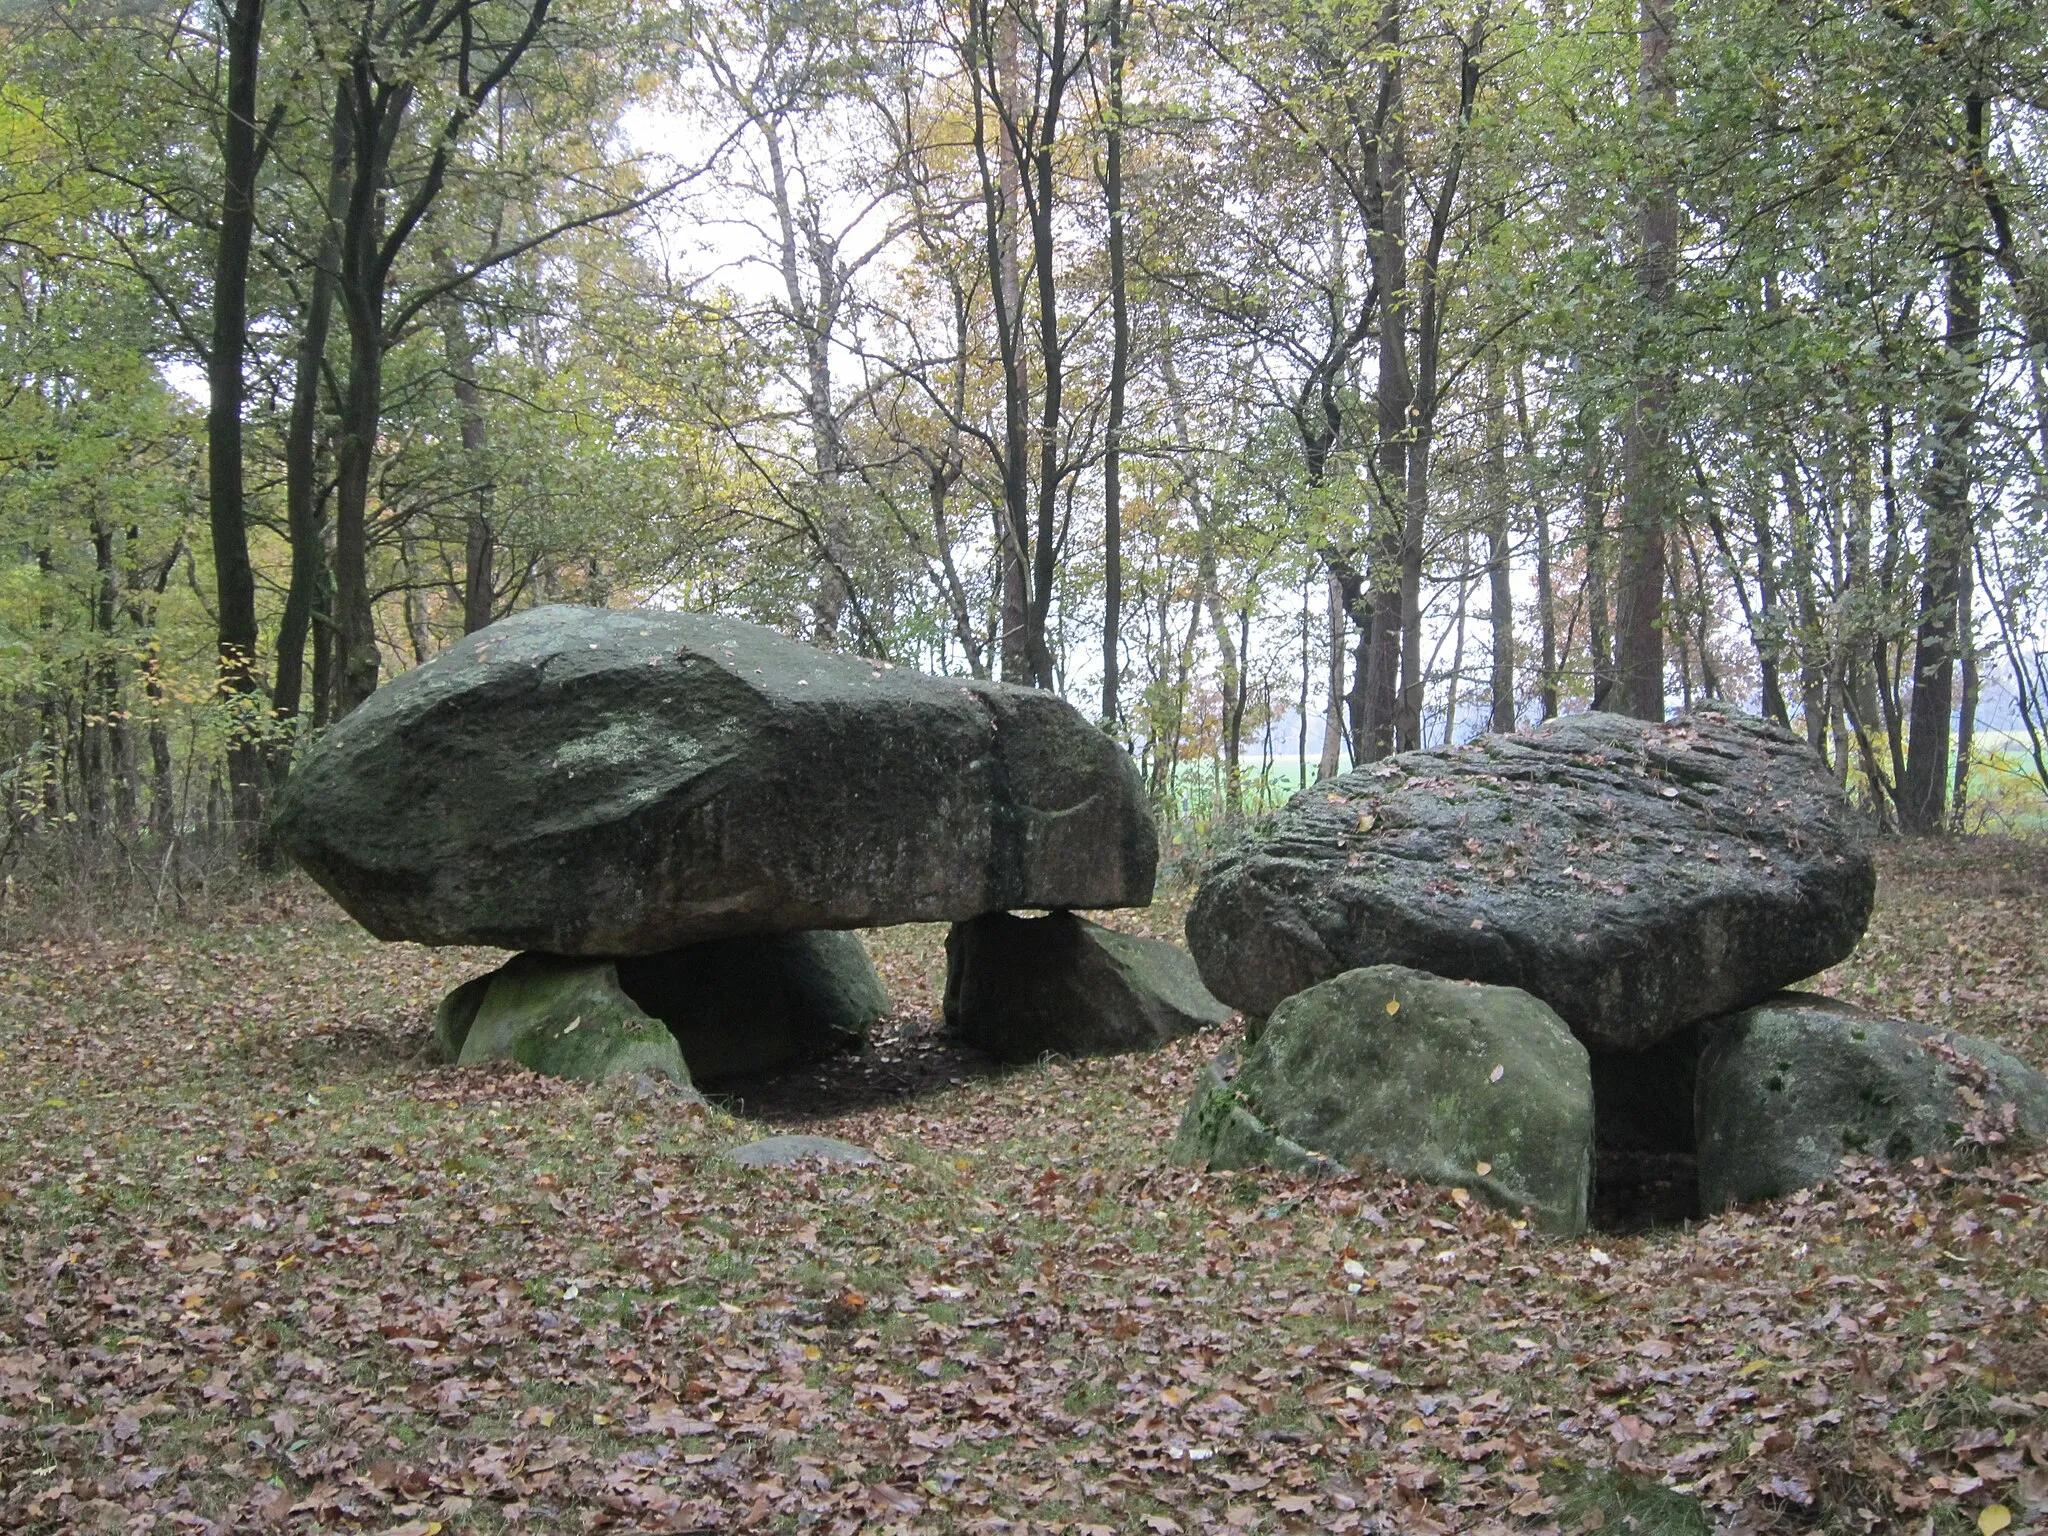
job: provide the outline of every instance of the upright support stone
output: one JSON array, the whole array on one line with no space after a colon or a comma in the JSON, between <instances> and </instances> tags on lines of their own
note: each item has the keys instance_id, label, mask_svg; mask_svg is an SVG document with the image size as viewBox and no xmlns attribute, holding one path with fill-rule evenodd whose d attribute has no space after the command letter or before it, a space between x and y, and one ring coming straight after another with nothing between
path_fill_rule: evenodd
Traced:
<instances>
[{"instance_id":1,"label":"upright support stone","mask_svg":"<svg viewBox=\"0 0 2048 1536\"><path fill-rule=\"evenodd\" d=\"M1695 1101L1701 1203L1706 1212L1788 1193L1827 1178L1849 1154L1901 1162L1920 1156L1982 1155L2001 1142L2022 1146L2048 1144L2048 1079L1993 1042L1879 1015L1811 993L1784 993L1757 1007L1706 1026Z\"/></svg>"},{"instance_id":2,"label":"upright support stone","mask_svg":"<svg viewBox=\"0 0 2048 1536\"><path fill-rule=\"evenodd\" d=\"M1547 1229L1574 1234L1587 1228L1594 1156L1594 1105L1587 1051L1547 1006L1520 990L1453 982L1392 965L1353 970L1281 1002L1233 1075L1223 1065L1196 1091L1171 1151L1175 1160L1215 1169L1266 1163L1303 1172L1364 1158L1402 1176L1472 1189L1510 1211L1526 1209Z\"/></svg>"},{"instance_id":3,"label":"upright support stone","mask_svg":"<svg viewBox=\"0 0 2048 1536\"><path fill-rule=\"evenodd\" d=\"M873 1024L888 1013L889 999L857 934L829 931L708 942L655 956L608 960L525 954L449 993L436 1017L444 1058L469 1062L510 1058L552 1075L598 1080L624 1072L647 1071L705 1084L773 1070L792 1062L862 1048Z\"/></svg>"},{"instance_id":4,"label":"upright support stone","mask_svg":"<svg viewBox=\"0 0 2048 1536\"><path fill-rule=\"evenodd\" d=\"M665 1021L676 1036L695 1079L704 1084L773 1070L789 1063L863 1048L874 1025L889 1013L889 998L857 933L822 931L755 938L708 941L663 955L624 959L617 963L622 988L646 1011Z\"/></svg>"},{"instance_id":5,"label":"upright support stone","mask_svg":"<svg viewBox=\"0 0 2048 1536\"><path fill-rule=\"evenodd\" d=\"M1175 944L1114 931L1065 911L1038 917L998 913L954 925L947 938L946 1026L962 1039L1005 1060L1024 1063L1049 1055L1080 1057L1149 1049L1203 1027L1228 1022L1233 1011L1206 992L1191 958Z\"/></svg>"},{"instance_id":6,"label":"upright support stone","mask_svg":"<svg viewBox=\"0 0 2048 1536\"><path fill-rule=\"evenodd\" d=\"M544 1075L598 1083L643 1074L689 1084L691 1078L675 1039L663 1023L646 1015L619 987L616 968L610 963L522 954L489 977L466 1031L458 1060L463 1066L510 1059Z\"/></svg>"}]
</instances>

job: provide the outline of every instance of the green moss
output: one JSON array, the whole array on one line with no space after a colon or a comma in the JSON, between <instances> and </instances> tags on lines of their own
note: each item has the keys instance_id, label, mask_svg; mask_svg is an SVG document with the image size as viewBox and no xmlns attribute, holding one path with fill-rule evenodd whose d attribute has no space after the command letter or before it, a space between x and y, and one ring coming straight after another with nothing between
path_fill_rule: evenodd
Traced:
<instances>
[{"instance_id":1,"label":"green moss","mask_svg":"<svg viewBox=\"0 0 2048 1536\"><path fill-rule=\"evenodd\" d=\"M691 1078L668 1026L642 1012L619 988L615 964L607 961L578 961L522 954L494 974L476 1008L458 1059L464 1065L501 1060L514 1060L540 1074L595 1083L642 1074L688 1084Z\"/></svg>"},{"instance_id":2,"label":"green moss","mask_svg":"<svg viewBox=\"0 0 2048 1536\"><path fill-rule=\"evenodd\" d=\"M1212 1066L1187 1109L1171 1154L1179 1161L1221 1169L1265 1165L1305 1172L1332 1168L1362 1157L1409 1177L1471 1188L1507 1210L1530 1209L1545 1228L1576 1233L1587 1225L1592 1167L1593 1109L1590 1064L1585 1050L1546 1005L1515 989L1464 985L1391 965L1352 971L1281 1002L1235 1075L1228 1060Z\"/></svg>"}]
</instances>

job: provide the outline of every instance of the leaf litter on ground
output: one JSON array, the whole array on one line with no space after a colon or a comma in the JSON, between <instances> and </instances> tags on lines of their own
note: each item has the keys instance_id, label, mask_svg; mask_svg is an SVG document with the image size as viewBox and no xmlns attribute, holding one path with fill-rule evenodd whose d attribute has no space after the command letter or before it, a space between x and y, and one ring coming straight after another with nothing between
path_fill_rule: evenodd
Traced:
<instances>
[{"instance_id":1,"label":"leaf litter on ground","mask_svg":"<svg viewBox=\"0 0 2048 1536\"><path fill-rule=\"evenodd\" d=\"M940 1038L941 928L870 936L898 1009L868 1057L758 1083L708 1108L646 1083L604 1090L434 1061L429 1019L440 994L496 956L376 944L302 884L280 883L194 922L124 935L53 933L0 955L0 1265L0 1525L11 1531L518 1531L1119 1532L2048 1530L2048 1158L1999 1148L1927 1167L1848 1162L1825 1186L1683 1228L1553 1241L1468 1197L1368 1172L1332 1182L1172 1169L1161 1154L1217 1035L1143 1056L1004 1071ZM1879 911L1862 951L1820 985L1873 1006L1994 1036L2041 1065L2048 854L2016 844L1886 851ZM742 1170L716 1155L766 1127L830 1134L882 1151L881 1166ZM1185 900L1111 920L1170 934Z\"/></svg>"}]
</instances>

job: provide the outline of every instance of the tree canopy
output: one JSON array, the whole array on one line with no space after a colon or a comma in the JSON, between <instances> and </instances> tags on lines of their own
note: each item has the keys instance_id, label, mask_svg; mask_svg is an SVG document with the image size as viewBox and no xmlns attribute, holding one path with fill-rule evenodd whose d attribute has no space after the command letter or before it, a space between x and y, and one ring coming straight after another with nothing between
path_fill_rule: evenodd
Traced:
<instances>
[{"instance_id":1,"label":"tree canopy","mask_svg":"<svg viewBox=\"0 0 2048 1536\"><path fill-rule=\"evenodd\" d=\"M1229 821L1340 765L1587 706L1645 715L1721 699L1798 729L1881 820L1913 832L1960 825L2000 794L2032 816L2048 783L2048 252L2041 244L2048 26L2032 5L1521 4L1482 0L887 0L854 8L791 0L644 6L609 0L199 0L138 8L65 0L0 22L0 731L1 861L81 831L134 852L207 832L256 852L263 803L300 739L467 632L535 602L660 603L724 611L889 662L1057 688L1130 746L1164 805Z\"/></svg>"}]
</instances>

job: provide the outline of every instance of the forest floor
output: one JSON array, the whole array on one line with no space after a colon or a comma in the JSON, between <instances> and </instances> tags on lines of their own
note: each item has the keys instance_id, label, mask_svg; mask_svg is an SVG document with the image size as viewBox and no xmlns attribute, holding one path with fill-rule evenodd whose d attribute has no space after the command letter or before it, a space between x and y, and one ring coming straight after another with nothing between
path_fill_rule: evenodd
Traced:
<instances>
[{"instance_id":1,"label":"forest floor","mask_svg":"<svg viewBox=\"0 0 2048 1536\"><path fill-rule=\"evenodd\" d=\"M58 931L0 954L0 1520L9 1532L352 1529L406 1536L498 1531L1190 1533L1374 1531L2048 1531L2048 1155L1971 1168L1850 1166L1823 1188L1685 1227L1557 1241L1453 1192L1378 1177L1317 1185L1278 1175L1193 1175L1160 1156L1215 1036L1147 1056L1004 1071L935 1039L943 960L935 927L872 936L899 1011L868 1057L754 1087L727 1111L434 1061L429 1018L441 992L497 957L373 942L304 883L286 882L195 921L138 933ZM1885 851L1879 910L1860 952L1823 984L1884 1009L1998 1038L2048 1067L2048 848L1984 841ZM742 1171L715 1155L768 1125L840 1135L886 1155L875 1168ZM1135 920L1172 927L1172 903Z\"/></svg>"}]
</instances>

